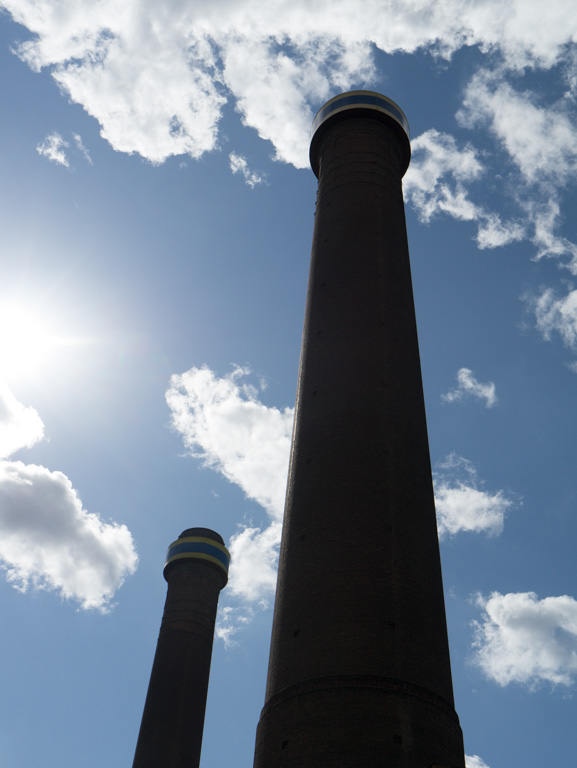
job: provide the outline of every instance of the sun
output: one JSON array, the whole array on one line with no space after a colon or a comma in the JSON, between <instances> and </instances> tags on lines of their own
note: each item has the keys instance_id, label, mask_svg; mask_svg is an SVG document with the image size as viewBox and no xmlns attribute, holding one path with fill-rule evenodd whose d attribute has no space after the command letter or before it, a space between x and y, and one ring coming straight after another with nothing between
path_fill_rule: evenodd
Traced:
<instances>
[{"instance_id":1,"label":"sun","mask_svg":"<svg viewBox=\"0 0 577 768\"><path fill-rule=\"evenodd\" d=\"M46 320L33 312L19 305L13 304L0 304L0 377L4 378L33 373L47 357L55 343L55 339Z\"/></svg>"}]
</instances>

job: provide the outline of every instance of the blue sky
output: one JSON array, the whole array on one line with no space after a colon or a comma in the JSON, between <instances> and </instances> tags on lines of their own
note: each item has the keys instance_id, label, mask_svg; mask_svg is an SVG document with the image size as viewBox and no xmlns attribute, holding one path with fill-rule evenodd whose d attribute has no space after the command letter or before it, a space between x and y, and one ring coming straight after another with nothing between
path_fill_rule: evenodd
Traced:
<instances>
[{"instance_id":1,"label":"blue sky","mask_svg":"<svg viewBox=\"0 0 577 768\"><path fill-rule=\"evenodd\" d=\"M573 765L577 760L575 692L577 669L576 507L577 265L575 186L577 175L577 12L570 1L536 2L365 2L362 14L351 1L259 4L245 0L222 3L0 0L0 547L2 620L0 624L0 767L131 765L166 591L161 571L167 546L187 526L209 526L221 533L233 553L231 579L221 598L202 755L202 768L252 765L255 729L264 697L276 560L306 289L316 186L307 158L310 122L321 104L344 89L367 88L385 93L404 109L411 127L413 157L404 188L442 556L456 704L464 732L468 768Z\"/></svg>"}]
</instances>

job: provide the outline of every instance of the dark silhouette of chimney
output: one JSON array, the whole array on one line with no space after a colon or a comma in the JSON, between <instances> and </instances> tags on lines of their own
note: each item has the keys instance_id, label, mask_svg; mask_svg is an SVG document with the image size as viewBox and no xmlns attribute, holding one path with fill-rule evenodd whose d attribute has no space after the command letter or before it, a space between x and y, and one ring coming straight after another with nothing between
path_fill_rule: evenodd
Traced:
<instances>
[{"instance_id":1,"label":"dark silhouette of chimney","mask_svg":"<svg viewBox=\"0 0 577 768\"><path fill-rule=\"evenodd\" d=\"M257 732L254 768L465 768L462 735L454 705L439 551L401 181L410 161L409 127L401 109L382 94L356 90L333 98L320 110L314 122L310 158L319 182L289 475L265 702Z\"/></svg>"},{"instance_id":2,"label":"dark silhouette of chimney","mask_svg":"<svg viewBox=\"0 0 577 768\"><path fill-rule=\"evenodd\" d=\"M168 549L164 572L168 585L166 602L133 764L133 768L199 768L200 757L217 606L220 590L227 584L230 556L221 537L211 530L204 528L191 528L184 531Z\"/></svg>"}]
</instances>

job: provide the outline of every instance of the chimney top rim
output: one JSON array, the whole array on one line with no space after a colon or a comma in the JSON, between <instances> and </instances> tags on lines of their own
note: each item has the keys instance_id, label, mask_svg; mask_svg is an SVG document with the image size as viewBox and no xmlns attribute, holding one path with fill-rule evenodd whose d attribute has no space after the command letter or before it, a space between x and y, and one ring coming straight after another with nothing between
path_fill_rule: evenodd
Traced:
<instances>
[{"instance_id":1,"label":"chimney top rim","mask_svg":"<svg viewBox=\"0 0 577 768\"><path fill-rule=\"evenodd\" d=\"M311 139L323 122L337 113L353 109L364 108L387 114L395 120L403 129L410 140L410 133L408 119L398 104L388 97L375 91L363 90L353 90L336 95L325 103L317 112L311 127Z\"/></svg>"}]
</instances>

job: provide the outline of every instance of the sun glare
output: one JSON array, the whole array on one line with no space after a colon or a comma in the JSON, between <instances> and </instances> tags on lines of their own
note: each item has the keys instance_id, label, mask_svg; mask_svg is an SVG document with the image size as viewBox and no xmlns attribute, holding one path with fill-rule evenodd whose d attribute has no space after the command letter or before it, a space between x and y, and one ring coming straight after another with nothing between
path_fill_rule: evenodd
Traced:
<instances>
[{"instance_id":1,"label":"sun glare","mask_svg":"<svg viewBox=\"0 0 577 768\"><path fill-rule=\"evenodd\" d=\"M33 372L46 358L55 342L47 323L32 312L21 307L13 305L0 306L0 376L16 376Z\"/></svg>"}]
</instances>

